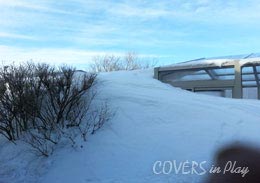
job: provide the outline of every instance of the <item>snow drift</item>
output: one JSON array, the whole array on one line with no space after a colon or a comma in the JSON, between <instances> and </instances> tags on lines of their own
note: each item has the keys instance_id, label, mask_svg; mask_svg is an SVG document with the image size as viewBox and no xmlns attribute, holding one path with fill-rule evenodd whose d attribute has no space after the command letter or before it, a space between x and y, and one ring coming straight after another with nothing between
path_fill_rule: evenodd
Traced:
<instances>
[{"instance_id":1,"label":"snow drift","mask_svg":"<svg viewBox=\"0 0 260 183\"><path fill-rule=\"evenodd\" d=\"M38 159L32 155L28 155L27 152L18 153L13 151L12 145L2 146L0 151L1 159L1 173L0 182L29 182L52 183L69 183L73 182L82 183L88 182L109 183L127 182L131 183L158 182L200 182L206 177L193 174L182 175L182 174L157 175L153 173L153 166L156 161L174 160L179 161L207 161L207 166L211 165L214 152L220 147L231 142L242 142L256 144L260 144L259 130L260 126L260 102L256 100L248 100L230 99L196 94L170 86L152 78L153 70L105 73L99 75L100 86L99 100L109 98L110 108L116 111L115 117L110 121L98 132L89 138L87 142L82 144L83 148L74 149L68 148L61 149L48 159ZM3 157L8 151L11 155Z\"/></svg>"}]
</instances>

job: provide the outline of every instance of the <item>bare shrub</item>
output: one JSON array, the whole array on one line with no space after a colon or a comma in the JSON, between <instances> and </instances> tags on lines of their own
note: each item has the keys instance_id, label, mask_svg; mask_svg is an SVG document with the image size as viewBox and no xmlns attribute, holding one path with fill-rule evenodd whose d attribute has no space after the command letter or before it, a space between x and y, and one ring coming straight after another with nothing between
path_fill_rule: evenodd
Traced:
<instances>
[{"instance_id":1,"label":"bare shrub","mask_svg":"<svg viewBox=\"0 0 260 183\"><path fill-rule=\"evenodd\" d=\"M109 72L113 71L122 70L119 68L122 68L120 57L119 57L112 55L106 55L104 56L99 56L93 57L93 63L90 65L91 71L96 72Z\"/></svg>"},{"instance_id":2,"label":"bare shrub","mask_svg":"<svg viewBox=\"0 0 260 183\"><path fill-rule=\"evenodd\" d=\"M77 73L75 69L67 66L62 66L58 68L52 67L47 64L38 64L29 63L17 66L12 65L4 67L0 70L0 133L10 141L14 141L21 138L35 150L42 155L48 156L53 152L54 148L62 139L67 138L74 146L76 136L80 131L84 140L89 133L88 129L92 128L96 130L101 127L109 115L103 111L108 111L107 106L100 111L95 109L95 106L91 105L96 93L92 91L92 87L95 83L96 78L96 74L81 73Z\"/></svg>"},{"instance_id":3,"label":"bare shrub","mask_svg":"<svg viewBox=\"0 0 260 183\"><path fill-rule=\"evenodd\" d=\"M107 104L108 103L105 103L101 105L101 107L92 112L92 115L90 117L94 118L91 120L89 120L95 122L93 123L93 127L91 133L92 134L93 134L104 125L105 122L109 120L112 116L111 110L110 112Z\"/></svg>"},{"instance_id":4,"label":"bare shrub","mask_svg":"<svg viewBox=\"0 0 260 183\"><path fill-rule=\"evenodd\" d=\"M5 67L0 70L1 93L0 104L0 133L4 135L7 139L12 141L18 139L22 133L28 129L30 125L29 123L34 121L32 119L32 114L34 110L35 105L31 91L32 87L33 79L32 73L29 71L30 67L21 66L17 67L10 65L12 66Z\"/></svg>"},{"instance_id":5,"label":"bare shrub","mask_svg":"<svg viewBox=\"0 0 260 183\"><path fill-rule=\"evenodd\" d=\"M85 123L79 126L79 127L83 140L86 141L89 134L93 134L102 127L105 123L106 122L112 118L114 114L113 113L109 108L107 102L102 102L104 103L98 104L98 107L90 109L87 114L87 121L92 122L90 123Z\"/></svg>"},{"instance_id":6,"label":"bare shrub","mask_svg":"<svg viewBox=\"0 0 260 183\"><path fill-rule=\"evenodd\" d=\"M145 69L149 68L154 67L157 63L156 59L151 59L145 58L147 59L142 59L134 52L128 52L124 55L126 56L121 57L113 55L98 56L94 57L91 65L90 66L90 70L93 72L107 72L123 70L130 70Z\"/></svg>"}]
</instances>

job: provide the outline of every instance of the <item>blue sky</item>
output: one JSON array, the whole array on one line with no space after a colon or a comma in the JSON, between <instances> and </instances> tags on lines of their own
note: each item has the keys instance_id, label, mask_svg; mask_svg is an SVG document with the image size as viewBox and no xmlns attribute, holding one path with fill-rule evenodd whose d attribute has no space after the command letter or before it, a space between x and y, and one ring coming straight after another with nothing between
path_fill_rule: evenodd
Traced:
<instances>
[{"instance_id":1,"label":"blue sky","mask_svg":"<svg viewBox=\"0 0 260 183\"><path fill-rule=\"evenodd\" d=\"M53 63L72 63L76 65L83 65L91 60L93 56L108 54L121 55L129 51L134 51L142 57L156 58L163 62L172 63L195 58L260 52L260 4L258 0L160 0L65 0L61 1L55 0L0 0L0 60L9 61L24 61L32 59L38 61L43 61Z\"/></svg>"}]
</instances>

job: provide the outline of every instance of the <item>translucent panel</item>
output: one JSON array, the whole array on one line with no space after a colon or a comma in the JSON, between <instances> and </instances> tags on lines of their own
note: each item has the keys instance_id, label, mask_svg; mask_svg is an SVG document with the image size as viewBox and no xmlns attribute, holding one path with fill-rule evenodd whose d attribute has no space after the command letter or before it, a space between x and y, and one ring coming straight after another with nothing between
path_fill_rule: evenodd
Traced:
<instances>
[{"instance_id":1,"label":"translucent panel","mask_svg":"<svg viewBox=\"0 0 260 183\"><path fill-rule=\"evenodd\" d=\"M189 81L200 80L211 80L211 77L210 76L205 74L206 75L190 75L182 76L184 77L180 78L180 81L188 81L191 80Z\"/></svg>"},{"instance_id":2,"label":"translucent panel","mask_svg":"<svg viewBox=\"0 0 260 183\"><path fill-rule=\"evenodd\" d=\"M219 75L230 74L234 74L234 68L223 68L221 69L214 69L214 72Z\"/></svg>"},{"instance_id":3,"label":"translucent panel","mask_svg":"<svg viewBox=\"0 0 260 183\"><path fill-rule=\"evenodd\" d=\"M260 57L260 53L249 53L251 54L247 54L235 55L227 56L213 57L207 59L238 59L253 58Z\"/></svg>"},{"instance_id":4,"label":"translucent panel","mask_svg":"<svg viewBox=\"0 0 260 183\"><path fill-rule=\"evenodd\" d=\"M242 78L244 81L249 80L255 80L255 75L253 74L249 74L251 75L242 75Z\"/></svg>"},{"instance_id":5,"label":"translucent panel","mask_svg":"<svg viewBox=\"0 0 260 183\"><path fill-rule=\"evenodd\" d=\"M226 89L224 92L224 96L227 98L232 98L232 89Z\"/></svg>"},{"instance_id":6,"label":"translucent panel","mask_svg":"<svg viewBox=\"0 0 260 183\"><path fill-rule=\"evenodd\" d=\"M182 81L197 80L207 80L211 79L209 75L204 71L206 70L196 70L198 71L194 70L196 71L174 71L173 73L165 75L163 77L164 80L178 81Z\"/></svg>"},{"instance_id":7,"label":"translucent panel","mask_svg":"<svg viewBox=\"0 0 260 183\"><path fill-rule=\"evenodd\" d=\"M201 94L215 96L220 97L224 97L224 91L196 91L196 93Z\"/></svg>"},{"instance_id":8,"label":"translucent panel","mask_svg":"<svg viewBox=\"0 0 260 183\"><path fill-rule=\"evenodd\" d=\"M207 91L194 91L199 94L204 94L208 95L221 97L232 98L232 89L214 90L210 90L210 89Z\"/></svg>"},{"instance_id":9,"label":"translucent panel","mask_svg":"<svg viewBox=\"0 0 260 183\"><path fill-rule=\"evenodd\" d=\"M213 79L223 80L227 80L234 79L234 68L223 68L219 69L210 69L208 70L210 74L215 78Z\"/></svg>"},{"instance_id":10,"label":"translucent panel","mask_svg":"<svg viewBox=\"0 0 260 183\"><path fill-rule=\"evenodd\" d=\"M257 88L256 87L252 87L250 88L243 88L243 98L248 99L257 99Z\"/></svg>"},{"instance_id":11,"label":"translucent panel","mask_svg":"<svg viewBox=\"0 0 260 183\"><path fill-rule=\"evenodd\" d=\"M205 70L206 69L194 70L183 70L174 71L173 73L162 75L162 76L164 80L177 81L185 81L204 80L210 80L214 79L221 80L233 80L235 76L234 75L234 68L223 68L219 69L207 69L207 73Z\"/></svg>"},{"instance_id":12,"label":"translucent panel","mask_svg":"<svg viewBox=\"0 0 260 183\"><path fill-rule=\"evenodd\" d=\"M215 69L211 71L213 71L214 74L215 72L216 78L216 79L221 80L230 80L234 79L234 68L223 68L219 69Z\"/></svg>"},{"instance_id":13,"label":"translucent panel","mask_svg":"<svg viewBox=\"0 0 260 183\"><path fill-rule=\"evenodd\" d=\"M243 80L242 85L246 87L247 86L256 86L256 81L244 81Z\"/></svg>"},{"instance_id":14,"label":"translucent panel","mask_svg":"<svg viewBox=\"0 0 260 183\"><path fill-rule=\"evenodd\" d=\"M245 73L253 73L253 67L249 66L251 67L244 67L243 66L242 71L243 75Z\"/></svg>"},{"instance_id":15,"label":"translucent panel","mask_svg":"<svg viewBox=\"0 0 260 183\"><path fill-rule=\"evenodd\" d=\"M228 75L226 76L218 76L218 79L221 80L233 80L235 76L233 75Z\"/></svg>"},{"instance_id":16,"label":"translucent panel","mask_svg":"<svg viewBox=\"0 0 260 183\"><path fill-rule=\"evenodd\" d=\"M260 74L260 66L256 66L257 73L258 71Z\"/></svg>"}]
</instances>

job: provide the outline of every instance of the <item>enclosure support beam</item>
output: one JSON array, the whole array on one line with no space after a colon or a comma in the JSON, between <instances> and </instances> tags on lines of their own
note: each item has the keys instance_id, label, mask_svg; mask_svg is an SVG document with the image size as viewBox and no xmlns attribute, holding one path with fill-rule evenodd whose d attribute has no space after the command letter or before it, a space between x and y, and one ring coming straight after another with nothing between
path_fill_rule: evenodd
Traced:
<instances>
[{"instance_id":1,"label":"enclosure support beam","mask_svg":"<svg viewBox=\"0 0 260 183\"><path fill-rule=\"evenodd\" d=\"M259 78L257 72L256 66L253 66L253 69L254 73L257 86L257 98L260 99L260 87Z\"/></svg>"},{"instance_id":2,"label":"enclosure support beam","mask_svg":"<svg viewBox=\"0 0 260 183\"><path fill-rule=\"evenodd\" d=\"M216 80L218 78L216 73L212 70L205 69L206 73L214 80Z\"/></svg>"},{"instance_id":3,"label":"enclosure support beam","mask_svg":"<svg viewBox=\"0 0 260 183\"><path fill-rule=\"evenodd\" d=\"M154 79L158 79L159 81L159 67L155 67L154 70Z\"/></svg>"},{"instance_id":4,"label":"enclosure support beam","mask_svg":"<svg viewBox=\"0 0 260 183\"><path fill-rule=\"evenodd\" d=\"M234 87L232 92L233 92L232 98L242 98L242 79L241 70L241 66L239 62L240 61L236 61L234 62L235 76Z\"/></svg>"},{"instance_id":5,"label":"enclosure support beam","mask_svg":"<svg viewBox=\"0 0 260 183\"><path fill-rule=\"evenodd\" d=\"M163 81L163 82L171 84L172 86L179 87L184 89L195 88L204 88L210 90L212 88L233 88L234 86L234 80L222 80L224 81L216 80L198 80L194 81L174 81L176 82L170 81Z\"/></svg>"}]
</instances>

